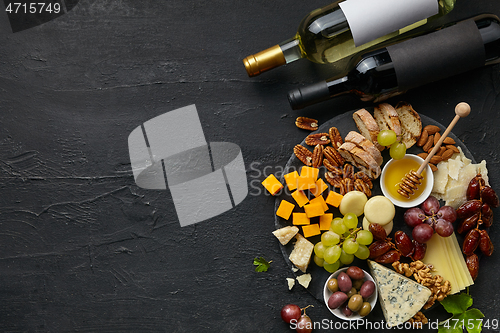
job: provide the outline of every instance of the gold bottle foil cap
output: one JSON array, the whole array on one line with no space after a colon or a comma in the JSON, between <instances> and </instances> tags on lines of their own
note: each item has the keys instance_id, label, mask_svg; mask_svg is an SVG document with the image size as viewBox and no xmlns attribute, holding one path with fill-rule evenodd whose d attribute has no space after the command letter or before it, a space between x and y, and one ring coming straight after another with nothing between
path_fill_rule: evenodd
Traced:
<instances>
[{"instance_id":1,"label":"gold bottle foil cap","mask_svg":"<svg viewBox=\"0 0 500 333\"><path fill-rule=\"evenodd\" d=\"M286 61L282 51L279 45L276 45L272 47L253 55L246 57L243 61L245 67L249 76L256 76L266 71L279 66L286 64Z\"/></svg>"}]
</instances>

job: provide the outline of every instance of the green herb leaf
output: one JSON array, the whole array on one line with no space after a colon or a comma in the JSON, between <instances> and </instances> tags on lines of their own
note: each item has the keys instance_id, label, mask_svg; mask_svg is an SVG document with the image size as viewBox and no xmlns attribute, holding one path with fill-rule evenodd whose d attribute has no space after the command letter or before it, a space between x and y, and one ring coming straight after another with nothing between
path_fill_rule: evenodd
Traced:
<instances>
[{"instance_id":1,"label":"green herb leaf","mask_svg":"<svg viewBox=\"0 0 500 333\"><path fill-rule=\"evenodd\" d=\"M452 317L453 318L451 318L438 326L438 333L463 333L462 327L457 325L456 324L456 319Z\"/></svg>"},{"instance_id":2,"label":"green herb leaf","mask_svg":"<svg viewBox=\"0 0 500 333\"><path fill-rule=\"evenodd\" d=\"M474 309L470 309L463 313L464 325L468 332L471 333L477 333L481 332L482 328L482 319L484 315L480 310L473 308Z\"/></svg>"},{"instance_id":3,"label":"green herb leaf","mask_svg":"<svg viewBox=\"0 0 500 333\"><path fill-rule=\"evenodd\" d=\"M262 257L257 257L255 258L254 259L254 265L256 266L255 271L258 272L266 272L270 266L270 263L273 261L269 261L269 262Z\"/></svg>"},{"instance_id":4,"label":"green herb leaf","mask_svg":"<svg viewBox=\"0 0 500 333\"><path fill-rule=\"evenodd\" d=\"M443 299L440 303L442 304L446 311L454 315L461 314L467 310L473 303L472 297L467 294L462 293L455 295L450 295Z\"/></svg>"}]
</instances>

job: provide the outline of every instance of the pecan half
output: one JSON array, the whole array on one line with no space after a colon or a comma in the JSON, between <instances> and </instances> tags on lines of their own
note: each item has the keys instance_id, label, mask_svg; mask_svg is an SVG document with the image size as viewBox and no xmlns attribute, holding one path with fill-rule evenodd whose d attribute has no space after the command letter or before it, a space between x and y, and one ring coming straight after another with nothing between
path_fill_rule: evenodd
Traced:
<instances>
[{"instance_id":1,"label":"pecan half","mask_svg":"<svg viewBox=\"0 0 500 333\"><path fill-rule=\"evenodd\" d=\"M344 160L340 154L334 147L328 146L324 148L323 152L326 159L333 165L337 166L341 166L343 165L345 161Z\"/></svg>"},{"instance_id":2,"label":"pecan half","mask_svg":"<svg viewBox=\"0 0 500 333\"><path fill-rule=\"evenodd\" d=\"M307 130L314 131L318 129L318 121L314 119L305 117L298 117L295 123L297 127L303 129Z\"/></svg>"},{"instance_id":3,"label":"pecan half","mask_svg":"<svg viewBox=\"0 0 500 333\"><path fill-rule=\"evenodd\" d=\"M342 185L342 176L334 173L334 172L329 171L325 173L325 178L329 184L337 188L340 188Z\"/></svg>"},{"instance_id":4,"label":"pecan half","mask_svg":"<svg viewBox=\"0 0 500 333\"><path fill-rule=\"evenodd\" d=\"M341 135L340 134L339 130L335 127L331 127L329 130L329 136L333 147L337 149L338 148L343 144L343 140Z\"/></svg>"},{"instance_id":5,"label":"pecan half","mask_svg":"<svg viewBox=\"0 0 500 333\"><path fill-rule=\"evenodd\" d=\"M329 137L327 133L313 133L315 134L311 134L306 137L305 142L306 144L311 146L315 146L319 144L321 145L325 145L330 143L330 141Z\"/></svg>"},{"instance_id":6,"label":"pecan half","mask_svg":"<svg viewBox=\"0 0 500 333\"><path fill-rule=\"evenodd\" d=\"M373 188L373 184L371 178L365 173L361 171L359 171L355 173L354 176L355 179L360 179L366 184L370 187L368 188L371 189Z\"/></svg>"},{"instance_id":7,"label":"pecan half","mask_svg":"<svg viewBox=\"0 0 500 333\"><path fill-rule=\"evenodd\" d=\"M338 168L337 164L332 164L328 159L324 158L323 160L323 164L327 170L332 171L336 168Z\"/></svg>"},{"instance_id":8,"label":"pecan half","mask_svg":"<svg viewBox=\"0 0 500 333\"><path fill-rule=\"evenodd\" d=\"M351 179L351 181L354 177L354 168L351 164L347 163L346 163L343 168L343 178L346 179Z\"/></svg>"},{"instance_id":9,"label":"pecan half","mask_svg":"<svg viewBox=\"0 0 500 333\"><path fill-rule=\"evenodd\" d=\"M318 168L322 165L323 159L323 147L321 144L317 144L314 149L313 151L312 158L312 166L316 168Z\"/></svg>"},{"instance_id":10,"label":"pecan half","mask_svg":"<svg viewBox=\"0 0 500 333\"><path fill-rule=\"evenodd\" d=\"M371 191L369 185L365 183L362 179L355 179L354 184L354 188L358 191L362 192L368 197L372 196L371 195Z\"/></svg>"},{"instance_id":11,"label":"pecan half","mask_svg":"<svg viewBox=\"0 0 500 333\"><path fill-rule=\"evenodd\" d=\"M294 150L294 153L299 160L307 166L312 166L312 161L313 155L311 151L310 151L305 147L300 145L296 145L293 150Z\"/></svg>"}]
</instances>

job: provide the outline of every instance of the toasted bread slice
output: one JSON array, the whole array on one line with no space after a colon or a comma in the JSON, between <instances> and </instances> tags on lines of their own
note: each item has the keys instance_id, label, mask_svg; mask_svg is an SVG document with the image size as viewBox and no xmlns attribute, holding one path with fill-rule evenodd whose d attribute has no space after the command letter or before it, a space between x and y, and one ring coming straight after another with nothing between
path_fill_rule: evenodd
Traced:
<instances>
[{"instance_id":1,"label":"toasted bread slice","mask_svg":"<svg viewBox=\"0 0 500 333\"><path fill-rule=\"evenodd\" d=\"M421 134L422 130L422 124L421 119L417 112L413 109L411 105L405 102L400 102L396 105L395 109L398 114L401 123L402 131L402 142L406 145L407 149L413 146L417 141Z\"/></svg>"},{"instance_id":2,"label":"toasted bread slice","mask_svg":"<svg viewBox=\"0 0 500 333\"><path fill-rule=\"evenodd\" d=\"M346 162L349 162L355 166L357 166L357 164L351 151L356 146L354 143L350 142L344 142L338 149L338 151L342 157L343 157Z\"/></svg>"},{"instance_id":3,"label":"toasted bread slice","mask_svg":"<svg viewBox=\"0 0 500 333\"><path fill-rule=\"evenodd\" d=\"M383 164L383 158L380 152L375 146L372 142L367 139L362 135L355 131L350 131L345 138L345 141L354 143L356 145L364 150L370 154L371 154L374 159L379 166Z\"/></svg>"},{"instance_id":4,"label":"toasted bread slice","mask_svg":"<svg viewBox=\"0 0 500 333\"><path fill-rule=\"evenodd\" d=\"M366 138L372 142L379 151L383 151L384 147L377 143L377 136L380 130L378 125L374 118L366 109L361 109L353 113L353 118L360 133Z\"/></svg>"},{"instance_id":5,"label":"toasted bread slice","mask_svg":"<svg viewBox=\"0 0 500 333\"><path fill-rule=\"evenodd\" d=\"M387 103L383 103L378 105L378 106L374 108L374 117L379 127L380 131L385 130L393 130L399 138L402 133L402 126L400 122L399 116L394 107Z\"/></svg>"},{"instance_id":6,"label":"toasted bread slice","mask_svg":"<svg viewBox=\"0 0 500 333\"><path fill-rule=\"evenodd\" d=\"M346 141L340 146L338 150L344 159L352 164L362 171L371 178L374 179L379 178L381 171L380 167L372 156L372 155L367 152L352 142Z\"/></svg>"}]
</instances>

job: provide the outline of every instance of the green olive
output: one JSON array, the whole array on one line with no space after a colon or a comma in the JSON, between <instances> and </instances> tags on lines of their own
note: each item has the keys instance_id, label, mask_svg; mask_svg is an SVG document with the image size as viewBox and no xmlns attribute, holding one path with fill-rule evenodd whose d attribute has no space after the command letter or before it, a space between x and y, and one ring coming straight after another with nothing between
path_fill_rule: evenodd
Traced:
<instances>
[{"instance_id":1,"label":"green olive","mask_svg":"<svg viewBox=\"0 0 500 333\"><path fill-rule=\"evenodd\" d=\"M371 312L371 306L369 302L363 302L361 308L358 310L358 314L363 317L367 315Z\"/></svg>"},{"instance_id":2,"label":"green olive","mask_svg":"<svg viewBox=\"0 0 500 333\"><path fill-rule=\"evenodd\" d=\"M360 290L360 289L364 282L364 279L356 279L358 280L353 280L352 283L353 283L353 287L357 289L355 290Z\"/></svg>"},{"instance_id":3,"label":"green olive","mask_svg":"<svg viewBox=\"0 0 500 333\"><path fill-rule=\"evenodd\" d=\"M356 289L353 287L347 294L348 298L349 298L354 295L358 293Z\"/></svg>"},{"instance_id":4,"label":"green olive","mask_svg":"<svg viewBox=\"0 0 500 333\"><path fill-rule=\"evenodd\" d=\"M357 294L356 294L352 296L351 296L348 302L348 306L352 311L356 312L360 310L363 304L363 299L361 295Z\"/></svg>"},{"instance_id":5,"label":"green olive","mask_svg":"<svg viewBox=\"0 0 500 333\"><path fill-rule=\"evenodd\" d=\"M333 278L329 280L328 279L327 288L333 293L339 290L339 287L337 279Z\"/></svg>"}]
</instances>

